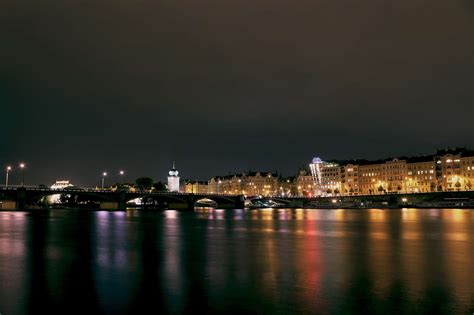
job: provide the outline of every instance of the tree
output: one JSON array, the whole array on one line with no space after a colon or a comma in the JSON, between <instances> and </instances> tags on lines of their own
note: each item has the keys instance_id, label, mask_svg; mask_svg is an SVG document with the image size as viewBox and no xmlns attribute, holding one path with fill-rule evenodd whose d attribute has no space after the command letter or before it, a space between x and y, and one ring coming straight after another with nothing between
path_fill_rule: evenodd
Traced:
<instances>
[{"instance_id":1,"label":"tree","mask_svg":"<svg viewBox=\"0 0 474 315\"><path fill-rule=\"evenodd\" d=\"M335 188L337 189L334 189L334 194L339 194L339 189Z\"/></svg>"},{"instance_id":2,"label":"tree","mask_svg":"<svg viewBox=\"0 0 474 315\"><path fill-rule=\"evenodd\" d=\"M349 191L351 194L354 193L354 189L351 187Z\"/></svg>"},{"instance_id":3,"label":"tree","mask_svg":"<svg viewBox=\"0 0 474 315\"><path fill-rule=\"evenodd\" d=\"M116 184L112 185L112 188L116 190L117 191L129 191L132 186L131 184L123 183L124 184L120 183L114 183Z\"/></svg>"},{"instance_id":4,"label":"tree","mask_svg":"<svg viewBox=\"0 0 474 315\"><path fill-rule=\"evenodd\" d=\"M379 193L380 192L383 192L384 190L383 186L381 184L378 188Z\"/></svg>"},{"instance_id":5,"label":"tree","mask_svg":"<svg viewBox=\"0 0 474 315\"><path fill-rule=\"evenodd\" d=\"M461 185L461 184L458 180L455 184L455 186L457 189L458 191L460 189Z\"/></svg>"},{"instance_id":6,"label":"tree","mask_svg":"<svg viewBox=\"0 0 474 315\"><path fill-rule=\"evenodd\" d=\"M331 189L327 189L326 192L327 194L331 194L332 192L332 190Z\"/></svg>"},{"instance_id":7,"label":"tree","mask_svg":"<svg viewBox=\"0 0 474 315\"><path fill-rule=\"evenodd\" d=\"M401 191L402 190L402 186L400 185L398 185L397 188L398 191Z\"/></svg>"},{"instance_id":8,"label":"tree","mask_svg":"<svg viewBox=\"0 0 474 315\"><path fill-rule=\"evenodd\" d=\"M142 177L135 180L136 187L140 190L149 190L152 188L153 184L153 179L149 177Z\"/></svg>"},{"instance_id":9,"label":"tree","mask_svg":"<svg viewBox=\"0 0 474 315\"><path fill-rule=\"evenodd\" d=\"M153 185L154 189L157 191L167 191L167 189L166 185L162 182L161 181L154 184Z\"/></svg>"},{"instance_id":10,"label":"tree","mask_svg":"<svg viewBox=\"0 0 474 315\"><path fill-rule=\"evenodd\" d=\"M471 190L472 186L471 182L469 181L468 180L466 184L467 190Z\"/></svg>"}]
</instances>

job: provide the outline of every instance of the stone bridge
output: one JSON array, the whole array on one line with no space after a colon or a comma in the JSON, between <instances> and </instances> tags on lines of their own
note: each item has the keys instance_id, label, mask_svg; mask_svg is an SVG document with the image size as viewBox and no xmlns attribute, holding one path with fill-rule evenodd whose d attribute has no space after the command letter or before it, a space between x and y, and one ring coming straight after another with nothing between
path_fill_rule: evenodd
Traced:
<instances>
[{"instance_id":1,"label":"stone bridge","mask_svg":"<svg viewBox=\"0 0 474 315\"><path fill-rule=\"evenodd\" d=\"M186 193L164 192L142 191L118 191L91 189L56 189L33 187L0 187L0 193L1 209L7 210L24 209L29 205L37 203L44 197L60 194L76 197L80 197L82 200L99 203L101 209L118 210L122 210L126 209L127 202L138 198L142 198L155 204L167 205L171 204L176 206L180 209L193 210L197 201L206 199L214 202L215 206L219 208L244 208L244 197L240 195L214 194L198 194Z\"/></svg>"}]
</instances>

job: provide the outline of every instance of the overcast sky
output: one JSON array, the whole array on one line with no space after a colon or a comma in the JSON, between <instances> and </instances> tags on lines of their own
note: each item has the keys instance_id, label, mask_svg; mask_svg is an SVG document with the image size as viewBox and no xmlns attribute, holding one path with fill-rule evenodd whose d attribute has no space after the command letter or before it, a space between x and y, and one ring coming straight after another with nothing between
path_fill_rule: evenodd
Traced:
<instances>
[{"instance_id":1,"label":"overcast sky","mask_svg":"<svg viewBox=\"0 0 474 315\"><path fill-rule=\"evenodd\" d=\"M0 164L4 166L24 161L28 164L26 184L50 184L57 179L69 179L80 185L97 185L103 169L113 174L125 168L129 180L146 175L163 181L174 159L183 178L207 179L211 176L252 169L276 170L290 176L315 156L323 158L372 158L433 152L437 148L452 146L474 147L474 6L471 0L186 0L97 0L89 1L55 0L29 1L1 0L0 5L0 91L1 120Z\"/></svg>"}]
</instances>

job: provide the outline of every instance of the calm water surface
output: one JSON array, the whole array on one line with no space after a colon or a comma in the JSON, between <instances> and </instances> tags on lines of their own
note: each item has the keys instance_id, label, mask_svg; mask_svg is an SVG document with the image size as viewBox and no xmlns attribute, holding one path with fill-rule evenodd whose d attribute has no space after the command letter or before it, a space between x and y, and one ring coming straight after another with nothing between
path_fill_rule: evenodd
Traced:
<instances>
[{"instance_id":1,"label":"calm water surface","mask_svg":"<svg viewBox=\"0 0 474 315\"><path fill-rule=\"evenodd\" d=\"M75 210L16 212L0 212L0 311L2 315L33 313L42 314L149 313L323 314L473 314L474 307L474 210L440 209L381 210L205 210L188 213L172 211L135 211L118 212Z\"/></svg>"}]
</instances>

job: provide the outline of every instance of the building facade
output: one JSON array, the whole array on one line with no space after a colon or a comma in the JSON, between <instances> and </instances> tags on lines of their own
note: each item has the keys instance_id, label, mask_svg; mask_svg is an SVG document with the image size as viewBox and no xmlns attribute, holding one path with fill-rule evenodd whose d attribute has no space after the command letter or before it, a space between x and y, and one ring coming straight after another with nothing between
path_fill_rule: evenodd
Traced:
<instances>
[{"instance_id":1,"label":"building facade","mask_svg":"<svg viewBox=\"0 0 474 315\"><path fill-rule=\"evenodd\" d=\"M56 181L53 185L50 186L51 189L59 189L57 190L64 189L69 187L73 187L73 183L72 185L69 180L58 180L60 181ZM48 203L52 204L56 204L61 203L61 194L53 194L55 195L48 196L47 199Z\"/></svg>"},{"instance_id":2,"label":"building facade","mask_svg":"<svg viewBox=\"0 0 474 315\"><path fill-rule=\"evenodd\" d=\"M265 196L277 196L280 189L278 175L271 172L250 172L252 171L239 174L232 174L225 176L217 176L210 179L208 183L208 191L212 194L240 194L252 196L256 196L260 195Z\"/></svg>"},{"instance_id":3,"label":"building facade","mask_svg":"<svg viewBox=\"0 0 474 315\"><path fill-rule=\"evenodd\" d=\"M176 170L175 165L173 162L173 166L172 168L169 172L168 181L168 190L171 192L179 192L180 190L180 181L179 172Z\"/></svg>"},{"instance_id":4,"label":"building facade","mask_svg":"<svg viewBox=\"0 0 474 315\"><path fill-rule=\"evenodd\" d=\"M346 195L359 195L359 166L354 164L347 164L341 167L341 194Z\"/></svg>"},{"instance_id":5,"label":"building facade","mask_svg":"<svg viewBox=\"0 0 474 315\"><path fill-rule=\"evenodd\" d=\"M305 196L310 197L308 196L313 196L314 192L314 187L313 189L314 184L313 177L311 173L305 170L300 170L294 182L294 186L293 191L294 191L296 196L302 197Z\"/></svg>"},{"instance_id":6,"label":"building facade","mask_svg":"<svg viewBox=\"0 0 474 315\"><path fill-rule=\"evenodd\" d=\"M467 155L461 156L461 177L460 181L461 185L460 189L461 188L465 190L472 190L474 187L474 154L471 154Z\"/></svg>"},{"instance_id":7,"label":"building facade","mask_svg":"<svg viewBox=\"0 0 474 315\"><path fill-rule=\"evenodd\" d=\"M410 193L424 193L440 191L461 191L474 189L474 151L461 148L438 150L435 154L422 156L393 158L375 161L359 160L327 162L318 157L313 158L309 165L309 170L301 169L296 177L280 178L277 174L270 172L249 172L212 177L206 184L190 184L185 191L194 192L203 192L219 194L241 194L249 196L298 196L303 197L326 196L339 196Z\"/></svg>"},{"instance_id":8,"label":"building facade","mask_svg":"<svg viewBox=\"0 0 474 315\"><path fill-rule=\"evenodd\" d=\"M187 193L200 194L207 194L209 191L208 186L208 182L200 181L189 181L184 184L184 188L183 191Z\"/></svg>"},{"instance_id":9,"label":"building facade","mask_svg":"<svg viewBox=\"0 0 474 315\"><path fill-rule=\"evenodd\" d=\"M312 178L313 184L312 182L313 194L315 196L324 196L328 195L339 194L341 189L341 167L336 163L323 161L318 157L314 157L309 165L311 172Z\"/></svg>"},{"instance_id":10,"label":"building facade","mask_svg":"<svg viewBox=\"0 0 474 315\"><path fill-rule=\"evenodd\" d=\"M433 156L427 156L425 157L418 157L412 158L407 160L407 175L404 182L404 191L407 193L433 192L438 191L438 183L436 173L436 164L435 160Z\"/></svg>"}]
</instances>

